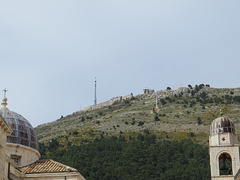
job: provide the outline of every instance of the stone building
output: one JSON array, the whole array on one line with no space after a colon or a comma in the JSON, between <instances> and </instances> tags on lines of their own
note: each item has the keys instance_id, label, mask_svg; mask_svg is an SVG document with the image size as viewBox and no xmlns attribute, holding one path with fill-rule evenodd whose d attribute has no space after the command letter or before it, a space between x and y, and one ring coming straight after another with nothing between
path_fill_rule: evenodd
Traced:
<instances>
[{"instance_id":1,"label":"stone building","mask_svg":"<svg viewBox=\"0 0 240 180\"><path fill-rule=\"evenodd\" d=\"M213 121L210 128L209 145L210 164L211 174L211 179L214 180L240 180L240 170L239 147L238 138L236 134L235 133L235 128L234 124L229 118L225 117L219 117Z\"/></svg>"},{"instance_id":2,"label":"stone building","mask_svg":"<svg viewBox=\"0 0 240 180\"><path fill-rule=\"evenodd\" d=\"M38 144L37 137L33 128L29 121L19 114L9 110L6 106L7 106L7 99L5 96L3 99L2 106L0 109L0 180L85 180L83 176L75 169L68 166L52 160L39 160L40 156Z\"/></svg>"},{"instance_id":3,"label":"stone building","mask_svg":"<svg viewBox=\"0 0 240 180\"><path fill-rule=\"evenodd\" d=\"M146 94L151 94L155 92L153 89L143 89L143 93Z\"/></svg>"}]
</instances>

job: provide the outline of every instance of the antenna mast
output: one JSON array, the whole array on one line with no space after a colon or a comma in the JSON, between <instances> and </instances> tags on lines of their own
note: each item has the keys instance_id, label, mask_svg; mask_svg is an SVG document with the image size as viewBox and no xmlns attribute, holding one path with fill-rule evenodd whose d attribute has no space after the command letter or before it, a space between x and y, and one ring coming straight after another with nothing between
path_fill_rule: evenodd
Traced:
<instances>
[{"instance_id":1,"label":"antenna mast","mask_svg":"<svg viewBox=\"0 0 240 180\"><path fill-rule=\"evenodd\" d=\"M95 92L94 105L97 105L97 103L96 90L97 85L96 76L95 78Z\"/></svg>"}]
</instances>

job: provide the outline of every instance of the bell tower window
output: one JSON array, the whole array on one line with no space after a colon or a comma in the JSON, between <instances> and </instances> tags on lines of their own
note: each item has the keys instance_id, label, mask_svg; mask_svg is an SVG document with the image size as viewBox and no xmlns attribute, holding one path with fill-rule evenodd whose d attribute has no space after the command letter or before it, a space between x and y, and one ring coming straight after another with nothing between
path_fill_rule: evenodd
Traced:
<instances>
[{"instance_id":1,"label":"bell tower window","mask_svg":"<svg viewBox=\"0 0 240 180\"><path fill-rule=\"evenodd\" d=\"M220 175L232 175L232 161L231 156L227 153L222 153L219 157L219 169Z\"/></svg>"}]
</instances>

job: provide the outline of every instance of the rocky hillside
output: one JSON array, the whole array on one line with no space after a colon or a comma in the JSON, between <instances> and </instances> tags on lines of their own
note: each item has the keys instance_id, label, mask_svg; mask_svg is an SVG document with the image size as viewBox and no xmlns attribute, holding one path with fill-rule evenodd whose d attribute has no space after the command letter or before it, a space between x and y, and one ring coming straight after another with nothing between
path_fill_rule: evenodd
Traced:
<instances>
[{"instance_id":1,"label":"rocky hillside","mask_svg":"<svg viewBox=\"0 0 240 180\"><path fill-rule=\"evenodd\" d=\"M70 142L73 144L81 144L103 136L124 136L126 139L141 134L153 134L159 139L172 139L176 140L191 139L197 143L208 144L209 127L212 121L219 116L227 116L233 120L235 124L238 135L240 131L240 88L212 88L208 85L201 84L193 87L190 85L187 87L174 90L169 89L162 91L158 91L158 108L156 108L156 98L154 93L137 95L131 98L116 102L113 104L96 110L80 111L67 116L50 123L41 125L35 128L40 142L44 143L52 139L57 139L64 144Z\"/></svg>"}]
</instances>

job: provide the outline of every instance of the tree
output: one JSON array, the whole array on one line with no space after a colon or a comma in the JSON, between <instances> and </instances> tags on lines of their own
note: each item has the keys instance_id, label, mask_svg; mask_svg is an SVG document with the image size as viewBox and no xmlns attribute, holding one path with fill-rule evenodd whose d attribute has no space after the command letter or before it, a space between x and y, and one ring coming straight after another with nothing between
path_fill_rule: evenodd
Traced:
<instances>
[{"instance_id":1,"label":"tree","mask_svg":"<svg viewBox=\"0 0 240 180\"><path fill-rule=\"evenodd\" d=\"M85 119L82 115L81 122L84 122L85 120Z\"/></svg>"},{"instance_id":2,"label":"tree","mask_svg":"<svg viewBox=\"0 0 240 180\"><path fill-rule=\"evenodd\" d=\"M188 87L191 89L193 89L191 85L189 83Z\"/></svg>"},{"instance_id":3,"label":"tree","mask_svg":"<svg viewBox=\"0 0 240 180\"><path fill-rule=\"evenodd\" d=\"M142 126L144 123L143 121L139 121L138 126Z\"/></svg>"},{"instance_id":4,"label":"tree","mask_svg":"<svg viewBox=\"0 0 240 180\"><path fill-rule=\"evenodd\" d=\"M201 90L205 85L204 84L200 84L199 87Z\"/></svg>"},{"instance_id":5,"label":"tree","mask_svg":"<svg viewBox=\"0 0 240 180\"><path fill-rule=\"evenodd\" d=\"M49 143L49 148L52 149L57 149L59 145L59 143L57 139L52 139Z\"/></svg>"},{"instance_id":6,"label":"tree","mask_svg":"<svg viewBox=\"0 0 240 180\"><path fill-rule=\"evenodd\" d=\"M198 117L198 125L201 125L202 123L202 121L200 117Z\"/></svg>"},{"instance_id":7,"label":"tree","mask_svg":"<svg viewBox=\"0 0 240 180\"><path fill-rule=\"evenodd\" d=\"M167 87L167 90L171 90L171 87Z\"/></svg>"},{"instance_id":8,"label":"tree","mask_svg":"<svg viewBox=\"0 0 240 180\"><path fill-rule=\"evenodd\" d=\"M78 131L73 131L72 135L73 134L75 136L77 136L79 134Z\"/></svg>"},{"instance_id":9,"label":"tree","mask_svg":"<svg viewBox=\"0 0 240 180\"><path fill-rule=\"evenodd\" d=\"M194 100L190 102L190 107L191 107L196 104L196 100L195 102Z\"/></svg>"},{"instance_id":10,"label":"tree","mask_svg":"<svg viewBox=\"0 0 240 180\"><path fill-rule=\"evenodd\" d=\"M154 118L155 121L160 121L159 116L158 118L157 113Z\"/></svg>"},{"instance_id":11,"label":"tree","mask_svg":"<svg viewBox=\"0 0 240 180\"><path fill-rule=\"evenodd\" d=\"M208 96L206 92L202 92L201 94L200 92L200 96L204 101Z\"/></svg>"},{"instance_id":12,"label":"tree","mask_svg":"<svg viewBox=\"0 0 240 180\"><path fill-rule=\"evenodd\" d=\"M167 103L164 99L160 99L160 101L162 104L163 105Z\"/></svg>"},{"instance_id":13,"label":"tree","mask_svg":"<svg viewBox=\"0 0 240 180\"><path fill-rule=\"evenodd\" d=\"M63 148L49 149L48 144L41 143L40 146L41 154L45 154L43 158L47 159L50 158L75 168L87 179L165 179L210 179L209 157L208 148L194 143L189 140L177 141L168 141L170 140L157 141L155 136L139 134L136 138L130 138L127 142L121 134L118 138L117 136L102 138L91 142L78 145L72 145L67 147L67 150L63 150ZM189 136L193 136L194 138L194 133L190 133Z\"/></svg>"},{"instance_id":14,"label":"tree","mask_svg":"<svg viewBox=\"0 0 240 180\"><path fill-rule=\"evenodd\" d=\"M189 137L194 137L196 135L192 132L190 132L189 135Z\"/></svg>"}]
</instances>

